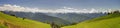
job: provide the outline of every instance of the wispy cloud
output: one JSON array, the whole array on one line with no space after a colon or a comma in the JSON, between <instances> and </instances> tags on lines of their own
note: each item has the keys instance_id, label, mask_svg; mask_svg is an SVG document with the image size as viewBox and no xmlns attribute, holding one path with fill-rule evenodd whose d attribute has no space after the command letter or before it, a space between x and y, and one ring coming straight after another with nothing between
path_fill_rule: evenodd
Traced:
<instances>
[{"instance_id":1,"label":"wispy cloud","mask_svg":"<svg viewBox=\"0 0 120 28\"><path fill-rule=\"evenodd\" d=\"M41 9L35 8L23 7L15 5L5 4L2 6L0 6L0 11L9 11L22 12L31 12L36 13L34 12L47 13L95 13L104 12L102 13L107 12L111 11L112 10L108 10L102 9L104 10L97 9L91 8L93 9L78 9L66 7L64 7L60 9Z\"/></svg>"}]
</instances>

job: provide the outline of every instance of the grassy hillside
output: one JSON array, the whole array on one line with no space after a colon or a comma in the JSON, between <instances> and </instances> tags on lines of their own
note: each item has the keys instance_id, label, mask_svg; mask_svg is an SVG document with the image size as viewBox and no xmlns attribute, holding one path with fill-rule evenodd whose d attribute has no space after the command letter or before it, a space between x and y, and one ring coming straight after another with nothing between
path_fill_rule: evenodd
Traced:
<instances>
[{"instance_id":1,"label":"grassy hillside","mask_svg":"<svg viewBox=\"0 0 120 28\"><path fill-rule=\"evenodd\" d=\"M0 28L8 28L8 27L1 24L0 23Z\"/></svg>"},{"instance_id":2,"label":"grassy hillside","mask_svg":"<svg viewBox=\"0 0 120 28\"><path fill-rule=\"evenodd\" d=\"M65 28L120 28L120 13L116 13L112 14L100 17L90 20L85 21L80 23L76 25L68 26L62 27Z\"/></svg>"},{"instance_id":3,"label":"grassy hillside","mask_svg":"<svg viewBox=\"0 0 120 28\"><path fill-rule=\"evenodd\" d=\"M23 20L22 18L17 18L13 16L7 15L3 13L0 12L0 28L50 28L50 25L48 24L43 23L31 20L27 19Z\"/></svg>"}]
</instances>

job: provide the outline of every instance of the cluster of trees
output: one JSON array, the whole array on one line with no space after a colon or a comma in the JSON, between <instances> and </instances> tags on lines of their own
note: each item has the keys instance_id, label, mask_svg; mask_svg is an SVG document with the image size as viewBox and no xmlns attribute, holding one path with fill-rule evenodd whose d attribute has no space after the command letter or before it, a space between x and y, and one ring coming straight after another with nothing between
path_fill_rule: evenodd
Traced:
<instances>
[{"instance_id":1,"label":"cluster of trees","mask_svg":"<svg viewBox=\"0 0 120 28\"><path fill-rule=\"evenodd\" d=\"M62 27L58 25L53 22L49 24L51 25L51 28L60 28Z\"/></svg>"},{"instance_id":2,"label":"cluster of trees","mask_svg":"<svg viewBox=\"0 0 120 28\"><path fill-rule=\"evenodd\" d=\"M51 28L60 28L64 26L68 26L69 25L64 25L60 24L62 25L55 24L55 22L51 22L51 24L50 22ZM71 25L75 25L79 23L71 23L73 24L68 24Z\"/></svg>"}]
</instances>

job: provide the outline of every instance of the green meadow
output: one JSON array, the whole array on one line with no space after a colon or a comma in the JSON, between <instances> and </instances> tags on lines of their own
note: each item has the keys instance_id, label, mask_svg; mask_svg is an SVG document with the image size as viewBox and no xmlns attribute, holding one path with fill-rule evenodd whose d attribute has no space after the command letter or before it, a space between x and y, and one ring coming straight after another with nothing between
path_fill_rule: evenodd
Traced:
<instances>
[{"instance_id":1,"label":"green meadow","mask_svg":"<svg viewBox=\"0 0 120 28\"><path fill-rule=\"evenodd\" d=\"M115 14L111 14L104 16L95 18L90 20L84 21L80 23L76 24L78 25L66 26L61 28L120 28L120 13L113 13Z\"/></svg>"},{"instance_id":2,"label":"green meadow","mask_svg":"<svg viewBox=\"0 0 120 28\"><path fill-rule=\"evenodd\" d=\"M17 18L13 16L8 15L0 12L0 28L50 28L50 25L45 23L39 22L32 20L28 19L22 20L24 19L17 17L19 18Z\"/></svg>"}]
</instances>

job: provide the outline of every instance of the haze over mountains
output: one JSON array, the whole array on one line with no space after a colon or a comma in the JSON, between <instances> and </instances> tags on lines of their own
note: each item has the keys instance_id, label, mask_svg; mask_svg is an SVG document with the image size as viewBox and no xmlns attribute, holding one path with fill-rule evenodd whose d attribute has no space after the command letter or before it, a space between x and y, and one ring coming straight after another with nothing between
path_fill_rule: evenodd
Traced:
<instances>
[{"instance_id":1,"label":"haze over mountains","mask_svg":"<svg viewBox=\"0 0 120 28\"><path fill-rule=\"evenodd\" d=\"M103 10L105 9L101 10L92 8L93 9L76 9L72 8L64 7L60 9L44 9L32 8L28 8L15 5L11 5L7 4L9 5L0 6L0 11L6 14L11 15L15 15L17 17L25 18L34 20L46 23L50 23L49 24L54 22L55 24L60 25L64 25L62 26L68 25L75 24L73 23L78 23L83 21L90 20L101 16L108 15L106 14L112 11L115 11L110 9L111 10Z\"/></svg>"},{"instance_id":2,"label":"haze over mountains","mask_svg":"<svg viewBox=\"0 0 120 28\"><path fill-rule=\"evenodd\" d=\"M34 13L38 12L43 13L101 13L102 12L103 13L112 11L112 9L93 9L95 8L87 9L78 9L69 7L65 7L57 9L46 9L34 8L25 7L14 5L6 4L2 6L0 6L0 11L10 11L23 12L30 12Z\"/></svg>"},{"instance_id":3,"label":"haze over mountains","mask_svg":"<svg viewBox=\"0 0 120 28\"><path fill-rule=\"evenodd\" d=\"M120 0L0 0L0 28L120 28Z\"/></svg>"},{"instance_id":4,"label":"haze over mountains","mask_svg":"<svg viewBox=\"0 0 120 28\"><path fill-rule=\"evenodd\" d=\"M69 21L73 23L77 23L82 21L91 19L97 17L103 16L107 14L97 13L83 13L79 14L75 13L64 13L66 14L58 13L51 13L53 14L47 13L47 15L48 15L61 18L62 19Z\"/></svg>"},{"instance_id":5,"label":"haze over mountains","mask_svg":"<svg viewBox=\"0 0 120 28\"><path fill-rule=\"evenodd\" d=\"M60 9L56 9L56 10L55 9L50 9L48 10L49 9L27 8L27 7L21 7L21 6L17 6L17 5L9 5L9 4L6 4L6 5L0 6L0 11L4 11L4 13L11 15L12 14L18 17L22 17L22 18L28 18L28 19L36 20L41 22L44 22L44 23L51 23L51 22L54 22L59 25L60 24L68 25L73 23L78 23L83 21L88 20L93 18L100 17L100 16L103 16L106 15L106 13L110 12L111 10L105 10L103 9L103 10L98 10L93 8L89 10L89 9L83 9L81 10L81 9L68 8L68 7L64 7ZM104 10L104 11L103 10Z\"/></svg>"}]
</instances>

